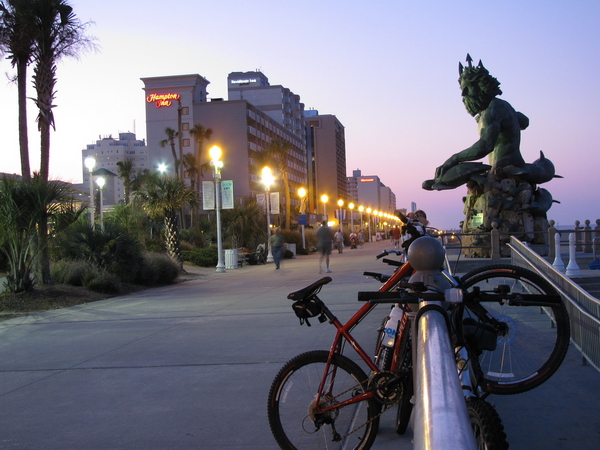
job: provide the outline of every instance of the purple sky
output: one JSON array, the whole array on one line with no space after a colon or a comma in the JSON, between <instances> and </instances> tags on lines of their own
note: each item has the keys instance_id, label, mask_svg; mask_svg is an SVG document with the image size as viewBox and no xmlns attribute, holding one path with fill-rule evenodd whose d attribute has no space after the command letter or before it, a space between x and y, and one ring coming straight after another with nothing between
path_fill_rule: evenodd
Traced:
<instances>
[{"instance_id":1,"label":"purple sky","mask_svg":"<svg viewBox=\"0 0 600 450\"><path fill-rule=\"evenodd\" d=\"M273 85L281 84L300 96L306 108L337 116L346 130L347 172L361 168L363 175L376 175L397 194L397 207L409 207L412 201L427 212L433 226L444 228L457 227L462 215L464 187L442 192L421 190L421 185L446 158L478 140L476 123L462 105L458 83L458 64L469 53L500 81L504 99L530 118L530 127L522 133L521 152L528 163L538 158L541 149L555 164L557 173L565 177L542 185L561 203L553 206L547 216L565 227L576 221L600 219L600 162L597 155L600 135L598 120L600 61L600 3L596 0L548 1L510 0L499 2L457 0L360 2L345 0L247 2L223 0L214 4L174 0L162 8L142 0L90 2L71 0L79 19L95 22L88 34L98 37L99 51L59 63L55 116L58 130L52 135L51 174L68 181L81 182L80 152L85 146L106 135L135 130L139 139L146 136L142 77L197 73L209 79L209 97L227 97L226 79L229 72L261 70ZM4 141L0 172L19 172L16 89L6 78L0 89L3 106L0 111ZM39 168L38 143L34 106L29 104L32 166ZM2 72L14 74L8 62L2 62Z\"/></svg>"}]
</instances>

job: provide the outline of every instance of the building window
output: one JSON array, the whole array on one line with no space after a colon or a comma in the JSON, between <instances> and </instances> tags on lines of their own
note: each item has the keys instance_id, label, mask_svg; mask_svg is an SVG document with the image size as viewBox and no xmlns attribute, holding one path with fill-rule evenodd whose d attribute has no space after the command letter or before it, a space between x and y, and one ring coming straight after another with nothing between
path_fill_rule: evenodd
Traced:
<instances>
[{"instance_id":1,"label":"building window","mask_svg":"<svg viewBox=\"0 0 600 450\"><path fill-rule=\"evenodd\" d=\"M189 123L182 123L182 130L184 131L188 131L189 129Z\"/></svg>"},{"instance_id":2,"label":"building window","mask_svg":"<svg viewBox=\"0 0 600 450\"><path fill-rule=\"evenodd\" d=\"M182 107L181 112L182 110L182 115L189 115L189 107Z\"/></svg>"},{"instance_id":3,"label":"building window","mask_svg":"<svg viewBox=\"0 0 600 450\"><path fill-rule=\"evenodd\" d=\"M183 139L183 146L185 147L189 147L190 145L190 139Z\"/></svg>"}]
</instances>

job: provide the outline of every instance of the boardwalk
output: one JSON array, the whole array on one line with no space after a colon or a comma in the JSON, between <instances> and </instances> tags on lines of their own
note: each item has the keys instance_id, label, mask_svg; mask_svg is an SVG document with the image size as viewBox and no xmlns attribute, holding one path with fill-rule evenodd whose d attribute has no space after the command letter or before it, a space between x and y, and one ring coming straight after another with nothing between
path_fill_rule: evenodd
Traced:
<instances>
[{"instance_id":1,"label":"boardwalk","mask_svg":"<svg viewBox=\"0 0 600 450\"><path fill-rule=\"evenodd\" d=\"M299 326L285 294L319 278L317 255L284 261L281 270L275 271L273 265L246 267L219 275L212 269L200 269L184 283L30 317L0 322L0 449L46 450L51 449L276 449L266 418L266 399L271 380L284 362L302 351L328 348L333 335L333 327L315 322L311 328ZM512 450L600 448L600 374L588 366L582 366L580 355L571 350L563 366L549 382L532 392L493 400L504 423ZM333 282L323 289L322 297L342 321L357 310L356 291L376 289L378 284L361 276L364 270L390 272L373 256L389 244L378 243L332 255ZM401 438L391 428L392 414L387 412L373 449L412 449L410 432ZM387 311L378 309L357 328L356 335L370 352L374 344L375 329Z\"/></svg>"}]
</instances>

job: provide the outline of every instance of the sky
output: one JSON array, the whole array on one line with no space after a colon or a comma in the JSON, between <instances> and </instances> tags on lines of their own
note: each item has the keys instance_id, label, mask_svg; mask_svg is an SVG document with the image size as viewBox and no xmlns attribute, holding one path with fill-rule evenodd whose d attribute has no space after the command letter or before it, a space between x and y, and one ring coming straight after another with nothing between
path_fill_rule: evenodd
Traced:
<instances>
[{"instance_id":1,"label":"sky","mask_svg":"<svg viewBox=\"0 0 600 450\"><path fill-rule=\"evenodd\" d=\"M144 92L140 78L198 73L211 82L208 88L210 98L227 98L227 75L232 72L261 70L273 85L282 85L301 97L305 108L336 116L345 127L347 174L359 168L363 175L376 175L396 194L397 208L410 208L411 202L427 212L431 227L456 228L461 220L465 187L443 191L425 191L420 187L448 157L472 145L478 138L477 125L462 104L458 82L458 65L469 52L476 64L479 60L501 84L504 99L530 119L530 127L522 132L521 152L526 162L534 162L542 150L563 177L543 184L557 201L547 215L561 226L573 225L575 220L600 220L600 127L598 123L600 99L600 2L596 0L451 0L374 0L370 2L347 0L265 0L258 2L227 0L216 2L117 0L69 0L81 22L91 22L86 34L94 37L98 49L58 63L55 110L56 130L51 137L50 177L78 183L82 181L81 150L99 138L133 130L141 140L146 137ZM7 60L0 60L0 125L3 137L0 172L20 173L17 120L17 88L8 80L15 73ZM29 103L31 169L39 169L39 145L34 104Z\"/></svg>"}]
</instances>

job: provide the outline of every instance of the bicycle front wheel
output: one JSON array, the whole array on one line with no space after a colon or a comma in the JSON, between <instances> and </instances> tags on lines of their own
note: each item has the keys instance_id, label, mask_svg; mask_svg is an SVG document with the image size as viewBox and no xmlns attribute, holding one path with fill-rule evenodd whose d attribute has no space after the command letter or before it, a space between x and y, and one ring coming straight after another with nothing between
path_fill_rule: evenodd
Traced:
<instances>
[{"instance_id":1,"label":"bicycle front wheel","mask_svg":"<svg viewBox=\"0 0 600 450\"><path fill-rule=\"evenodd\" d=\"M467 409L473 432L478 450L505 450L509 448L503 426L500 418L493 406L481 399L474 397L467 398Z\"/></svg>"},{"instance_id":2,"label":"bicycle front wheel","mask_svg":"<svg viewBox=\"0 0 600 450\"><path fill-rule=\"evenodd\" d=\"M365 450L370 448L376 437L379 424L379 413L380 407L376 400L370 399L320 413L319 408L329 408L362 394L367 390L368 378L362 369L355 363L343 355L335 355L326 374L329 351L312 351L297 356L284 365L275 378L270 389L268 403L268 418L272 433L282 449L314 450L319 449L348 449ZM325 383L319 404L316 399L320 383L326 375Z\"/></svg>"},{"instance_id":3,"label":"bicycle front wheel","mask_svg":"<svg viewBox=\"0 0 600 450\"><path fill-rule=\"evenodd\" d=\"M555 289L540 276L524 268L508 265L495 265L472 271L461 278L463 290L471 291L476 287L482 292L494 293L494 289L501 285L510 287L510 294L538 294L540 301L524 302L515 301L501 302L482 301L480 305L484 307L491 316L507 325L507 332L503 335L498 336L494 350L483 350L479 356L479 364L483 378L480 385L489 392L502 395L515 394L527 391L540 385L550 378L562 363L568 349L570 337L570 328L567 310ZM463 314L463 324L467 320L476 327L475 335L485 336L485 327L477 316L467 306L462 308Z\"/></svg>"}]
</instances>

